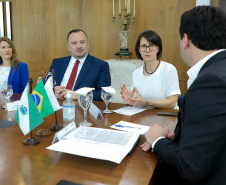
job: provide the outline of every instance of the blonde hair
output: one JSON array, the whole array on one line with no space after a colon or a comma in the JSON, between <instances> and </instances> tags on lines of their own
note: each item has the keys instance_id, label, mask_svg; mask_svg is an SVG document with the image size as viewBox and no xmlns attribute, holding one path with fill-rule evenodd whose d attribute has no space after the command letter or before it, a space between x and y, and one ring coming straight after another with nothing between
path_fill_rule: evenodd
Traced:
<instances>
[{"instance_id":1,"label":"blonde hair","mask_svg":"<svg viewBox=\"0 0 226 185\"><path fill-rule=\"evenodd\" d=\"M12 41L7 37L0 37L0 43L3 41L7 42L10 46L12 49L12 55L10 63L11 68L12 67L16 67L17 68L19 64L19 61L16 57L16 50L14 45ZM2 61L1 55L0 57L0 61Z\"/></svg>"}]
</instances>

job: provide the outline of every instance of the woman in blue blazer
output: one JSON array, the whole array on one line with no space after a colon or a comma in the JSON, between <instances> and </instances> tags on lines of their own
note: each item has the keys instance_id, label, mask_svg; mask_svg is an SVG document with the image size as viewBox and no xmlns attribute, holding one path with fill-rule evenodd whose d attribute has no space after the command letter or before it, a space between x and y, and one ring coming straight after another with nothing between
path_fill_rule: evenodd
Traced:
<instances>
[{"instance_id":1,"label":"woman in blue blazer","mask_svg":"<svg viewBox=\"0 0 226 185\"><path fill-rule=\"evenodd\" d=\"M7 84L12 85L14 94L15 93L22 93L28 82L28 75L29 77L28 67L26 63L21 62L16 58L16 54L15 47L13 43L9 38L5 37L1 37L0 40L0 88L5 88L3 87Z\"/></svg>"}]
</instances>

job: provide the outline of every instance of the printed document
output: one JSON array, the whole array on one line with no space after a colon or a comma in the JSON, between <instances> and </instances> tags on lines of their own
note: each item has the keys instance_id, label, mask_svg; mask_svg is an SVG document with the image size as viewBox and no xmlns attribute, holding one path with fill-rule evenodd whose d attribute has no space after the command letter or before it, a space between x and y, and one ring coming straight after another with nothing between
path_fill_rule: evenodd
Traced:
<instances>
[{"instance_id":1,"label":"printed document","mask_svg":"<svg viewBox=\"0 0 226 185\"><path fill-rule=\"evenodd\" d=\"M119 131L115 130L98 128L92 127L83 127L81 126L68 135L62 140L46 148L48 149L76 155L93 158L111 161L119 164L123 159L130 151L134 146L134 145L138 139L140 134L138 133Z\"/></svg>"}]
</instances>

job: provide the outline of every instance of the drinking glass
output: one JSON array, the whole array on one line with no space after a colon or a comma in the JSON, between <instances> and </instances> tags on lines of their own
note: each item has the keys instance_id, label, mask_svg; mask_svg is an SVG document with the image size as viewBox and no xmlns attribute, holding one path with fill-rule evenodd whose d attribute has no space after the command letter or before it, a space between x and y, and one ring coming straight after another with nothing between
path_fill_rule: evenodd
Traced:
<instances>
[{"instance_id":1,"label":"drinking glass","mask_svg":"<svg viewBox=\"0 0 226 185\"><path fill-rule=\"evenodd\" d=\"M2 89L2 96L6 98L7 100L6 104L7 103L9 103L9 99L13 94L13 92L12 85L7 85L7 87Z\"/></svg>"},{"instance_id":2,"label":"drinking glass","mask_svg":"<svg viewBox=\"0 0 226 185\"><path fill-rule=\"evenodd\" d=\"M93 125L92 123L88 122L87 121L87 111L91 104L93 99L93 93L94 92L90 91L85 95L79 95L78 99L79 103L79 105L83 108L84 114L84 121L78 124L81 126L85 126L88 127Z\"/></svg>"},{"instance_id":3,"label":"drinking glass","mask_svg":"<svg viewBox=\"0 0 226 185\"><path fill-rule=\"evenodd\" d=\"M106 109L101 112L104 113L109 113L107 114L112 113L113 113L113 111L108 109L108 104L111 100L113 95L111 94L113 93L106 92L103 88L101 91L101 97L103 101L104 101L106 105Z\"/></svg>"}]
</instances>

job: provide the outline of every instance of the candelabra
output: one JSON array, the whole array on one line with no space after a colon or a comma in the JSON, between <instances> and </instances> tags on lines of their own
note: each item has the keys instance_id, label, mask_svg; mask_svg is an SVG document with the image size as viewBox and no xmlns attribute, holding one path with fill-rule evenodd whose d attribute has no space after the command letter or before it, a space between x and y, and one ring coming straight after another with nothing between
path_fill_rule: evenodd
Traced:
<instances>
[{"instance_id":1,"label":"candelabra","mask_svg":"<svg viewBox=\"0 0 226 185\"><path fill-rule=\"evenodd\" d=\"M115 53L116 57L121 59L122 56L126 56L131 59L132 55L132 53L128 51L127 43L129 31L129 25L133 24L135 20L135 0L132 2L134 2L133 7L133 17L132 14L130 12L130 0L125 0L125 7L121 9L121 0L119 0L119 10L118 19L116 19L115 12L114 0L113 1L113 15L112 20L113 18L113 23L119 24L124 26L124 28L119 34L119 35L121 39L121 47L119 52ZM122 11L124 13L124 17L122 20Z\"/></svg>"}]
</instances>

